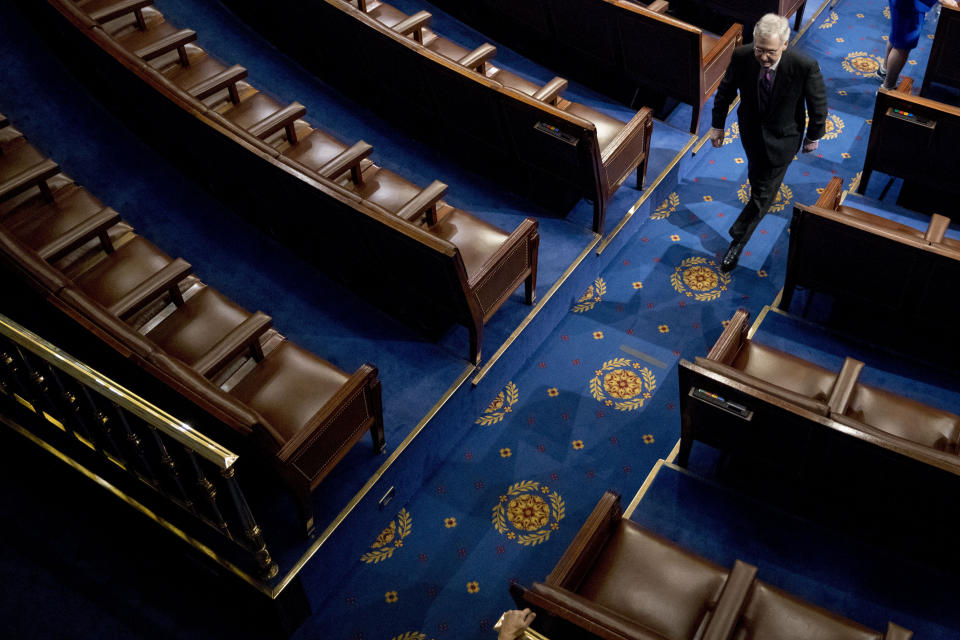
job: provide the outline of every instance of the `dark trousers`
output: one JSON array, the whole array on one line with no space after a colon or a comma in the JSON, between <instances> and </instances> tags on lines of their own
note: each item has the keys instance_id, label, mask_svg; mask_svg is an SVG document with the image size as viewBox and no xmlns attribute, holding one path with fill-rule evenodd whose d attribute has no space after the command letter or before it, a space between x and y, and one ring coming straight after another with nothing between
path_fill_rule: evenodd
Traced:
<instances>
[{"instance_id":1,"label":"dark trousers","mask_svg":"<svg viewBox=\"0 0 960 640\"><path fill-rule=\"evenodd\" d=\"M748 161L748 177L751 185L750 198L731 227L729 233L733 239L743 238L745 242L749 239L756 227L775 199L790 163L779 166L769 166L766 162Z\"/></svg>"}]
</instances>

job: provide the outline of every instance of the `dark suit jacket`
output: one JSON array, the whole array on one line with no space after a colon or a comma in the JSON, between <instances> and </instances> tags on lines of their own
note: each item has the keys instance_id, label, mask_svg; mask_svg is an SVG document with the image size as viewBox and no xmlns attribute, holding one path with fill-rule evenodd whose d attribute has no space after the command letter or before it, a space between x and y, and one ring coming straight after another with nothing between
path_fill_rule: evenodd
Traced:
<instances>
[{"instance_id":1,"label":"dark suit jacket","mask_svg":"<svg viewBox=\"0 0 960 640\"><path fill-rule=\"evenodd\" d=\"M716 93L712 116L712 127L722 129L731 103L739 91L738 122L742 143L751 162L764 162L772 166L781 166L789 163L800 147L804 137L805 117L809 114L806 137L816 141L824 135L827 112L826 89L816 60L789 48L782 55L775 74L770 103L765 114L760 114L758 100L758 81L761 67L754 55L752 44L737 48Z\"/></svg>"}]
</instances>

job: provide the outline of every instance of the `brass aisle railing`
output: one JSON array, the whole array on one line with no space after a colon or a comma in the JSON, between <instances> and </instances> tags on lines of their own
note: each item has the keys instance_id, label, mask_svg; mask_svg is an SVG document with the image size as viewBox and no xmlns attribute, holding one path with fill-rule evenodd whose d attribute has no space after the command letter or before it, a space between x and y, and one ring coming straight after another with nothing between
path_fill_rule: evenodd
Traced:
<instances>
[{"instance_id":1,"label":"brass aisle railing","mask_svg":"<svg viewBox=\"0 0 960 640\"><path fill-rule=\"evenodd\" d=\"M206 553L245 578L244 564L249 564L257 582L272 579L279 573L236 476L237 455L54 346L0 313L0 413L12 419L3 421L30 439L99 479L106 470L132 482L133 487L147 487L149 496L159 496L162 509L172 505L177 520L186 520L183 527L164 522L185 539L199 543L181 531L200 522L221 535L212 537L225 553L201 545ZM140 503L124 495L128 503ZM238 556L239 565L228 560Z\"/></svg>"}]
</instances>

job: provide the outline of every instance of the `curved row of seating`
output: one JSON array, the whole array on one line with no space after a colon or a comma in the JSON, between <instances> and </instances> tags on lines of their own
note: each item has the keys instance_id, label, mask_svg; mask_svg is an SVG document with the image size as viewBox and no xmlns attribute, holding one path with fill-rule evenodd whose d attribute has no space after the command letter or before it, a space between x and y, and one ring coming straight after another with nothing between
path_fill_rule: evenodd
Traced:
<instances>
[{"instance_id":1,"label":"curved row of seating","mask_svg":"<svg viewBox=\"0 0 960 640\"><path fill-rule=\"evenodd\" d=\"M294 493L309 533L312 525L311 493L368 429L377 453L385 448L380 384L375 366L364 364L352 375L285 339L272 328L272 319L260 312L250 313L192 275L190 264L180 258L173 258L133 231L120 215L61 172L57 163L38 152L4 117L0 121L0 256L9 268L96 335L215 418L240 433L256 452L270 461Z\"/></svg>"},{"instance_id":2,"label":"curved row of seating","mask_svg":"<svg viewBox=\"0 0 960 640\"><path fill-rule=\"evenodd\" d=\"M835 300L831 323L838 328L868 334L891 347L956 368L954 353L960 342L954 328L960 305L957 284L960 280L960 241L948 234L950 218L934 214L924 230L841 203L842 179L834 177L813 206L795 205L790 232L790 243L784 288L779 307L788 311L798 286L806 289L809 294L827 294ZM938 335L938 341L929 340L930 335Z\"/></svg>"},{"instance_id":3,"label":"curved row of seating","mask_svg":"<svg viewBox=\"0 0 960 640\"><path fill-rule=\"evenodd\" d=\"M55 0L51 3L101 48L161 94L156 97L200 119L207 127L246 148L237 155L253 153L283 170L284 176L269 176L279 184L295 179L308 184L309 200L302 198L304 184L296 185L296 193L283 193L295 207L278 206L267 212L250 207L240 211L321 266L331 264L329 256L320 255L320 249L329 245L332 254L362 263L393 289L437 299L437 308L444 309L470 330L470 360L479 361L483 324L522 282L526 284L527 303L534 301L538 239L536 221L528 218L510 234L442 201L448 187L437 180L424 189L371 161L372 147L362 140L349 146L302 120L307 110L297 101L286 105L247 84L245 68L225 65L196 45L196 32L174 26L146 0ZM337 217L345 204L365 218L364 227L376 227L375 233L362 236L347 235L348 244L330 237L330 228L351 223ZM369 255L395 256L411 267L385 277L369 264ZM155 123L181 148L196 144L187 131L160 118ZM245 176L226 169L217 175L228 181L223 189L256 191L257 185L246 184ZM229 160L251 173L249 159L232 156ZM335 218L320 219L309 209L319 205ZM361 273L365 269L348 269L339 261L336 275ZM368 251L365 256L351 250L350 244L359 244ZM208 152L202 145L193 152ZM124 96L108 96L121 102Z\"/></svg>"},{"instance_id":4,"label":"curved row of seating","mask_svg":"<svg viewBox=\"0 0 960 640\"><path fill-rule=\"evenodd\" d=\"M834 640L910 640L912 632L889 621L885 633L871 629L757 579L757 567L739 560L728 570L697 555L623 517L618 493L606 492L544 582L535 582L530 590L513 584L510 591L519 608L530 607L538 614L534 627L551 638L602 638L606 640L662 640L676 638L768 640L830 638Z\"/></svg>"},{"instance_id":5,"label":"curved row of seating","mask_svg":"<svg viewBox=\"0 0 960 640\"><path fill-rule=\"evenodd\" d=\"M858 382L865 363L848 357L840 371L832 371L801 358L755 342L747 338L749 312L739 309L706 357L696 357L694 367L685 361L681 362L682 433L679 460L685 466L694 440L701 440L721 447L744 441L747 433L760 439L790 440L785 424L792 419L796 424L822 424L840 433L850 433L861 439L960 476L960 416L890 391ZM723 426L717 417L731 414L739 418ZM780 428L775 434L759 435L775 424Z\"/></svg>"},{"instance_id":6,"label":"curved row of seating","mask_svg":"<svg viewBox=\"0 0 960 640\"><path fill-rule=\"evenodd\" d=\"M635 100L638 91L654 92L691 104L690 133L697 133L702 107L717 88L735 48L742 42L742 26L734 23L722 36L716 36L693 25L666 14L669 4L664 0L642 3L629 0L538 0L523 3L486 0L466 3L455 0L438 0L437 4L478 28L544 64L564 71L577 80L599 90L622 96L624 101ZM730 2L723 2L728 9L735 8Z\"/></svg>"},{"instance_id":7,"label":"curved row of seating","mask_svg":"<svg viewBox=\"0 0 960 640\"><path fill-rule=\"evenodd\" d=\"M602 232L607 201L635 171L637 188L643 186L652 130L652 111L645 106L626 123L591 107L563 99L567 82L558 76L541 85L493 64L497 49L487 42L472 50L437 34L428 27L432 16L425 10L408 15L379 0L319 0L304 2L280 0L267 12L260 3L231 0L227 4L319 77L352 93L390 117L436 140L489 175L502 180L545 205L566 211L581 197L594 203L593 230ZM355 68L337 64L346 46L355 56Z\"/></svg>"}]
</instances>

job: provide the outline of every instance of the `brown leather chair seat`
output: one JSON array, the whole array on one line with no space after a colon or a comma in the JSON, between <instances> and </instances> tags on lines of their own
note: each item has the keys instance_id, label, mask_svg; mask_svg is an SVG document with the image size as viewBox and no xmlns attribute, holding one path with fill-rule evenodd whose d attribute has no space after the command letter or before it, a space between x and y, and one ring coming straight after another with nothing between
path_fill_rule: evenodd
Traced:
<instances>
[{"instance_id":1,"label":"brown leather chair seat","mask_svg":"<svg viewBox=\"0 0 960 640\"><path fill-rule=\"evenodd\" d=\"M349 375L328 362L288 341L284 341L255 366L229 393L262 415L285 440L293 438L336 393L348 381Z\"/></svg>"},{"instance_id":2,"label":"brown leather chair seat","mask_svg":"<svg viewBox=\"0 0 960 640\"><path fill-rule=\"evenodd\" d=\"M209 287L204 287L188 299L164 320L145 334L165 352L183 362L188 366L193 367L217 344L253 315Z\"/></svg>"},{"instance_id":3,"label":"brown leather chair seat","mask_svg":"<svg viewBox=\"0 0 960 640\"><path fill-rule=\"evenodd\" d=\"M532 96L540 89L540 85L534 83L511 72L495 67L491 65L487 65L487 71L485 75L489 78L498 82L507 87L511 88L527 95Z\"/></svg>"},{"instance_id":4,"label":"brown leather chair seat","mask_svg":"<svg viewBox=\"0 0 960 640\"><path fill-rule=\"evenodd\" d=\"M728 577L728 571L681 549L672 543L643 529L629 520L621 519L575 592L587 599L632 620L641 621L644 626L668 638L693 638L705 623L708 615L719 599Z\"/></svg>"},{"instance_id":5,"label":"brown leather chair seat","mask_svg":"<svg viewBox=\"0 0 960 640\"><path fill-rule=\"evenodd\" d=\"M571 103L564 110L571 114L593 123L596 128L599 147L602 151L609 145L624 128L625 123L617 119L607 115L597 110L579 103Z\"/></svg>"},{"instance_id":6,"label":"brown leather chair seat","mask_svg":"<svg viewBox=\"0 0 960 640\"><path fill-rule=\"evenodd\" d=\"M849 403L843 414L883 431L919 444L950 453L958 453L958 443L960 443L960 416L881 389L858 383L855 387Z\"/></svg>"},{"instance_id":7,"label":"brown leather chair seat","mask_svg":"<svg viewBox=\"0 0 960 640\"><path fill-rule=\"evenodd\" d=\"M363 198L393 213L398 211L413 198L421 192L421 188L391 171L375 166L370 166L363 174L363 185L356 185L350 181L349 174L342 182L346 187L354 191Z\"/></svg>"},{"instance_id":8,"label":"brown leather chair seat","mask_svg":"<svg viewBox=\"0 0 960 640\"><path fill-rule=\"evenodd\" d=\"M441 215L438 224L429 227L425 221L420 224L427 228L428 232L450 242L459 248L468 277L472 277L479 272L488 259L497 251L509 237L508 233L484 221L458 209L452 207L447 215Z\"/></svg>"},{"instance_id":9,"label":"brown leather chair seat","mask_svg":"<svg viewBox=\"0 0 960 640\"><path fill-rule=\"evenodd\" d=\"M748 340L740 349L731 365L747 374L806 397L817 400L825 400L829 398L838 374L793 355Z\"/></svg>"},{"instance_id":10,"label":"brown leather chair seat","mask_svg":"<svg viewBox=\"0 0 960 640\"><path fill-rule=\"evenodd\" d=\"M18 136L4 146L3 152L0 156L0 184L44 162L48 159L30 144L22 136Z\"/></svg>"},{"instance_id":11,"label":"brown leather chair seat","mask_svg":"<svg viewBox=\"0 0 960 640\"><path fill-rule=\"evenodd\" d=\"M135 236L112 253L106 255L99 263L80 275L75 275L69 271L65 274L73 278L76 285L95 301L109 309L139 285L174 261L169 256L141 236Z\"/></svg>"},{"instance_id":12,"label":"brown leather chair seat","mask_svg":"<svg viewBox=\"0 0 960 640\"><path fill-rule=\"evenodd\" d=\"M254 125L278 113L284 107L280 103L262 92L258 92L243 100L237 105L231 107L221 113L226 119L243 129L249 129Z\"/></svg>"},{"instance_id":13,"label":"brown leather chair seat","mask_svg":"<svg viewBox=\"0 0 960 640\"><path fill-rule=\"evenodd\" d=\"M225 65L204 52L200 51L190 57L190 66L175 65L163 70L163 75L177 86L186 91L205 81L218 75L227 69Z\"/></svg>"},{"instance_id":14,"label":"brown leather chair seat","mask_svg":"<svg viewBox=\"0 0 960 640\"><path fill-rule=\"evenodd\" d=\"M733 640L874 640L882 640L886 634L875 631L758 581L755 585L742 615L732 637Z\"/></svg>"},{"instance_id":15,"label":"brown leather chair seat","mask_svg":"<svg viewBox=\"0 0 960 640\"><path fill-rule=\"evenodd\" d=\"M367 16L368 15L390 28L407 18L408 16L391 5L375 0L368 0L365 4ZM350 4L357 4L355 1Z\"/></svg>"},{"instance_id":16,"label":"brown leather chair seat","mask_svg":"<svg viewBox=\"0 0 960 640\"><path fill-rule=\"evenodd\" d=\"M320 130L316 129L283 152L285 156L297 161L311 170L316 171L348 148L347 146Z\"/></svg>"},{"instance_id":17,"label":"brown leather chair seat","mask_svg":"<svg viewBox=\"0 0 960 640\"><path fill-rule=\"evenodd\" d=\"M134 53L144 48L154 44L167 37L171 36L179 31L177 27L166 21L161 19L158 19L147 22L147 29L132 29L119 33L112 34L118 43L128 51Z\"/></svg>"},{"instance_id":18,"label":"brown leather chair seat","mask_svg":"<svg viewBox=\"0 0 960 640\"><path fill-rule=\"evenodd\" d=\"M467 49L444 37L439 36L428 28L423 28L423 45L428 49L453 61L459 61L472 51Z\"/></svg>"}]
</instances>

